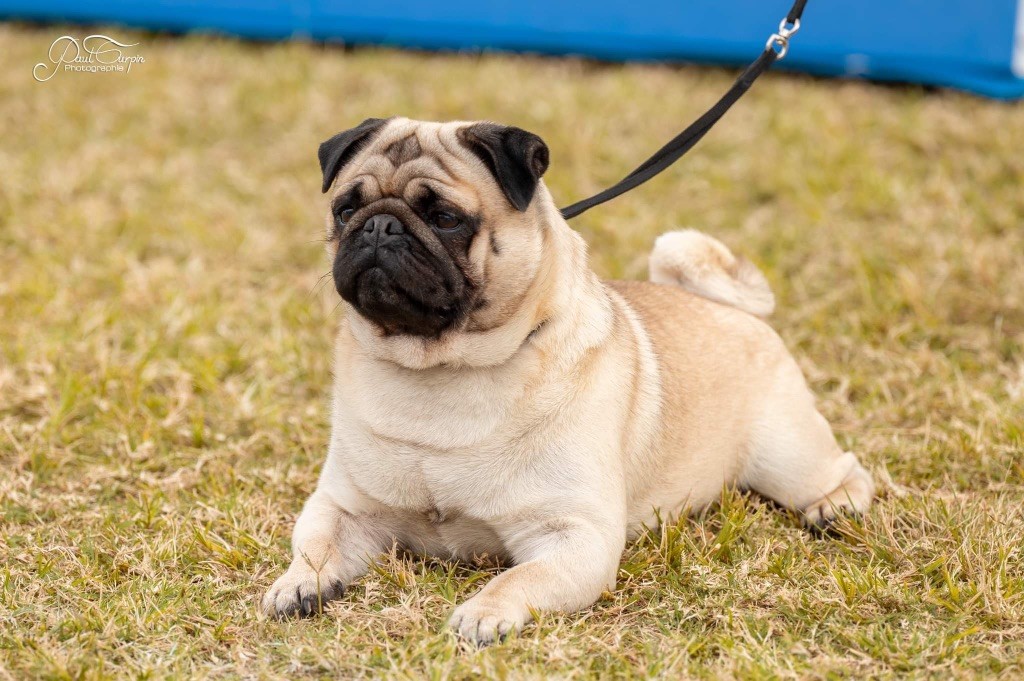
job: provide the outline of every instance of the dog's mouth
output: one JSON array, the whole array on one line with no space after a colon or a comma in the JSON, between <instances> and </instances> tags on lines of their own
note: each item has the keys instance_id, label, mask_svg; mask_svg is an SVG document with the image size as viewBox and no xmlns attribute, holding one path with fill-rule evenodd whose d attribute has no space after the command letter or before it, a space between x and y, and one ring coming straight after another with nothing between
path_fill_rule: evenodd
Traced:
<instances>
[{"instance_id":1,"label":"dog's mouth","mask_svg":"<svg viewBox=\"0 0 1024 681\"><path fill-rule=\"evenodd\" d=\"M375 247L365 245L339 250L334 262L333 273L337 291L360 315L379 326L387 335L404 334L429 337L435 337L452 327L463 317L468 291L465 281L455 277L425 249L418 249L411 239L406 243Z\"/></svg>"},{"instance_id":2,"label":"dog's mouth","mask_svg":"<svg viewBox=\"0 0 1024 681\"><path fill-rule=\"evenodd\" d=\"M437 336L452 326L459 317L456 305L427 304L417 290L406 288L410 283L406 277L396 278L378 263L356 275L351 299L342 294L359 314L380 326L387 334L405 334L421 336Z\"/></svg>"}]
</instances>

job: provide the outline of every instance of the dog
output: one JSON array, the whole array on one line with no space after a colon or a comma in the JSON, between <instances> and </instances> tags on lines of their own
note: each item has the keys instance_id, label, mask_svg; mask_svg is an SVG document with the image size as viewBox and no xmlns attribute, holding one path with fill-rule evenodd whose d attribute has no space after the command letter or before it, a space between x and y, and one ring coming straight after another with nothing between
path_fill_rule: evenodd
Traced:
<instances>
[{"instance_id":1,"label":"dog","mask_svg":"<svg viewBox=\"0 0 1024 681\"><path fill-rule=\"evenodd\" d=\"M488 644L520 629L535 611L571 612L588 607L613 585L626 541L663 520L706 507L728 486L754 491L802 514L808 525L826 525L840 513L864 513L875 495L873 480L854 455L841 449L781 338L761 318L773 311L774 298L762 273L719 242L697 231L668 232L657 240L650 258L651 282L603 281L589 268L585 241L562 218L541 178L549 165L549 150L540 137L519 128L487 122L435 123L393 118L371 119L324 142L319 150L324 192L332 192L326 231L333 278L346 312L336 342L331 439L319 482L294 526L292 564L264 596L265 614L281 617L317 614L393 545L420 554L467 560L487 554L511 565L453 611L448 625L471 643Z\"/></svg>"}]
</instances>

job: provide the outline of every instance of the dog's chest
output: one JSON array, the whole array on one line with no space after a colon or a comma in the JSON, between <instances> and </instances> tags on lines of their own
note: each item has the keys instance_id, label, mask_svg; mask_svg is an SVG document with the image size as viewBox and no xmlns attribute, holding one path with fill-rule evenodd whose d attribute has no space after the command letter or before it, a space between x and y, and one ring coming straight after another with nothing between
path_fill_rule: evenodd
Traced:
<instances>
[{"instance_id":1,"label":"dog's chest","mask_svg":"<svg viewBox=\"0 0 1024 681\"><path fill-rule=\"evenodd\" d=\"M481 517L500 514L530 495L530 487L536 487L538 470L521 464L532 456L529 437L523 437L524 406L521 399L525 386L511 382L499 372L452 373L440 372L419 376L368 375L356 375L360 382L349 390L340 389L336 405L334 452L353 484L363 493L388 506L436 514L437 520L457 514Z\"/></svg>"},{"instance_id":2,"label":"dog's chest","mask_svg":"<svg viewBox=\"0 0 1024 681\"><path fill-rule=\"evenodd\" d=\"M435 525L441 526L453 517L491 518L505 515L525 504L550 485L556 472L549 466L537 461L540 456L521 440L504 437L500 431L469 446L446 449L429 448L412 442L382 437L364 430L363 446L346 450L343 455L343 464L348 477L360 491L386 506L423 513Z\"/></svg>"}]
</instances>

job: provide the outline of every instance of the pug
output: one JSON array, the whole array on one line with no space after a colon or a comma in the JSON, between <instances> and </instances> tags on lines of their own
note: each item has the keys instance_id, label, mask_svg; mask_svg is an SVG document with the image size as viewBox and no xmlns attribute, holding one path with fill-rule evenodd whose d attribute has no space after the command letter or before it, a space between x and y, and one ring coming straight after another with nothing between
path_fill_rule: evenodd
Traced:
<instances>
[{"instance_id":1,"label":"pug","mask_svg":"<svg viewBox=\"0 0 1024 681\"><path fill-rule=\"evenodd\" d=\"M696 231L671 232L657 239L650 260L651 282L603 281L589 268L585 241L562 218L541 178L549 165L549 149L537 135L518 128L486 122L439 123L373 118L324 142L319 149L324 191L332 194L326 224L335 285L346 310L336 342L331 438L319 482L295 523L292 564L262 599L264 613L281 617L319 613L384 552L396 545L415 553L463 561L490 555L510 566L454 610L447 624L465 639L484 645L518 630L537 612L585 609L613 587L625 543L647 527L707 506L727 487L752 490L802 514L808 525L824 526L841 513L867 511L874 493L873 480L854 455L841 449L781 338L763 320L775 302L762 273L719 242Z\"/></svg>"}]
</instances>

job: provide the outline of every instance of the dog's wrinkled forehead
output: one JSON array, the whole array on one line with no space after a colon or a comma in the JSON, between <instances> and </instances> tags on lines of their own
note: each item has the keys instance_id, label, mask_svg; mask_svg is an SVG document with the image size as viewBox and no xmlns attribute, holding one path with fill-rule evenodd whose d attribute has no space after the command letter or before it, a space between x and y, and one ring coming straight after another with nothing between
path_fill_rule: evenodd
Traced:
<instances>
[{"instance_id":1,"label":"dog's wrinkled forehead","mask_svg":"<svg viewBox=\"0 0 1024 681\"><path fill-rule=\"evenodd\" d=\"M392 119L371 135L349 165L341 170L334 184L340 188L358 181L367 193L377 198L390 196L409 199L423 184L470 209L475 209L479 202L472 177L472 168L467 166L458 155L459 150L452 131L446 130L439 124L427 124L401 119ZM451 137L447 145L453 147L457 154L451 153L445 143L445 136Z\"/></svg>"},{"instance_id":2,"label":"dog's wrinkled forehead","mask_svg":"<svg viewBox=\"0 0 1024 681\"><path fill-rule=\"evenodd\" d=\"M319 151L324 193L334 185L341 187L357 180L367 180L379 196L402 196L413 183L433 183L433 188L449 194L469 209L491 197L479 195L489 189L499 191L514 209L524 211L531 202L538 182L548 163L548 149L539 137L518 128L490 123L431 123L400 118L368 119L355 128L341 132L322 144Z\"/></svg>"}]
</instances>

